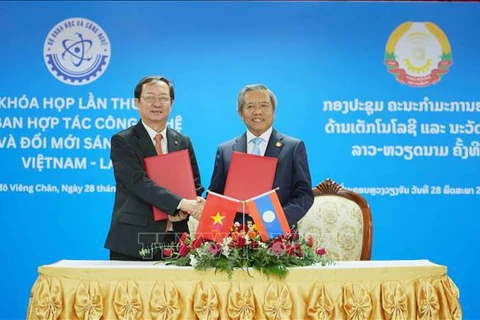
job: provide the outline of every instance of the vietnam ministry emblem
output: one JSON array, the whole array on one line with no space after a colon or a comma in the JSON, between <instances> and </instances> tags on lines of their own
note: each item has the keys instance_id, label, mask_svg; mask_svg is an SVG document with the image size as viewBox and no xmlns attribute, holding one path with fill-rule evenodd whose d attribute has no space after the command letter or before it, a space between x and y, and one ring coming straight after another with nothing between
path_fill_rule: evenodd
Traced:
<instances>
[{"instance_id":1,"label":"vietnam ministry emblem","mask_svg":"<svg viewBox=\"0 0 480 320\"><path fill-rule=\"evenodd\" d=\"M451 48L448 39L442 30L437 26L430 22L405 22L396 28L389 37L386 47L385 60L389 72L393 74L399 82L414 87L425 87L439 82L444 75L448 72L452 62Z\"/></svg>"},{"instance_id":2,"label":"vietnam ministry emblem","mask_svg":"<svg viewBox=\"0 0 480 320\"><path fill-rule=\"evenodd\" d=\"M70 85L84 85L92 82L99 78L105 71L110 61L110 43L107 35L103 29L97 24L90 20L82 18L70 18L62 21L52 28L45 39L44 48L44 59L47 67L52 74L59 80Z\"/></svg>"}]
</instances>

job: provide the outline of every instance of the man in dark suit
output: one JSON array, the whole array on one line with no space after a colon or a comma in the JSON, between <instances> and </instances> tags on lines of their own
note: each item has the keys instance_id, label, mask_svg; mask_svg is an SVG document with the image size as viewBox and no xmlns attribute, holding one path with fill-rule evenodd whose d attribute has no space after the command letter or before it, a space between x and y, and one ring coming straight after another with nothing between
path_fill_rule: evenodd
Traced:
<instances>
[{"instance_id":1,"label":"man in dark suit","mask_svg":"<svg viewBox=\"0 0 480 320\"><path fill-rule=\"evenodd\" d=\"M105 245L110 251L110 260L142 260L138 252L143 248L159 242L168 243L174 241L178 235L188 231L187 219L190 214L198 217L202 210L205 200L200 197L193 199L185 199L150 180L147 176L144 165L144 158L164 153L187 149L189 153L196 187L197 195L200 196L204 190L201 184L199 171L193 147L189 138L170 128L165 127L175 98L173 83L164 77L150 76L141 80L134 89L135 104L139 111L141 120L135 125L114 135L111 140L111 156L116 184L115 200L110 228ZM153 220L152 205L169 214L169 219L157 221Z\"/></svg>"},{"instance_id":2,"label":"man in dark suit","mask_svg":"<svg viewBox=\"0 0 480 320\"><path fill-rule=\"evenodd\" d=\"M303 141L280 133L272 128L277 103L276 96L264 85L259 84L245 86L238 95L237 104L238 114L247 126L247 133L219 145L217 150L214 168L209 190L223 194L231 158L232 151L246 152L271 157L276 157L278 161L273 184L273 188L279 188L277 192L288 222L293 227L306 213L313 203L311 180L307 158L306 149ZM238 214L236 220L239 221Z\"/></svg>"}]
</instances>

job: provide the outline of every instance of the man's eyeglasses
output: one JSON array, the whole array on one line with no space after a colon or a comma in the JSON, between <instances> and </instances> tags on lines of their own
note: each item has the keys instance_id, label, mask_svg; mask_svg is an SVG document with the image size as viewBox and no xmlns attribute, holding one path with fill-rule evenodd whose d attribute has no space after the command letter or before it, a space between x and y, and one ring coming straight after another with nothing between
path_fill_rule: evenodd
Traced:
<instances>
[{"instance_id":1,"label":"man's eyeglasses","mask_svg":"<svg viewBox=\"0 0 480 320\"><path fill-rule=\"evenodd\" d=\"M143 99L148 103L154 103L158 101L158 102L162 103L166 103L170 101L171 99L170 97L164 96L158 96L160 97L148 95L146 96L142 96Z\"/></svg>"}]
</instances>

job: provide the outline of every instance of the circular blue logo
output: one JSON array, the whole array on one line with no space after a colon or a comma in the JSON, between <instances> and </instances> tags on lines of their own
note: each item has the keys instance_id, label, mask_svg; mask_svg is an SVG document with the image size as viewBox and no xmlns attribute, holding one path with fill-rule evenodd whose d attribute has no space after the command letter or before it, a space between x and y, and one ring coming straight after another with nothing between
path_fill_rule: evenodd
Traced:
<instances>
[{"instance_id":1,"label":"circular blue logo","mask_svg":"<svg viewBox=\"0 0 480 320\"><path fill-rule=\"evenodd\" d=\"M58 23L48 34L45 40L44 47L44 57L46 65L50 72L59 80L70 85L84 85L92 82L99 78L105 71L109 63L111 53L110 42L107 35L101 27L93 21L82 18L69 18Z\"/></svg>"}]
</instances>

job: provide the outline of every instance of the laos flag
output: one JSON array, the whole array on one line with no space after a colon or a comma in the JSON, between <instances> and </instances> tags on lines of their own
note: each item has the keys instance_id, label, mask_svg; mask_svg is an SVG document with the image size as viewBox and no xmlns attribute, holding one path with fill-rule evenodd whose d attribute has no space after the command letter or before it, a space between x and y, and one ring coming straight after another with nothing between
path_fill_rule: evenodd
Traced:
<instances>
[{"instance_id":1,"label":"laos flag","mask_svg":"<svg viewBox=\"0 0 480 320\"><path fill-rule=\"evenodd\" d=\"M275 190L271 190L256 197L246 200L246 204L250 214L254 222L263 241L265 241L269 239L286 233L290 233L290 229L282 207Z\"/></svg>"}]
</instances>

